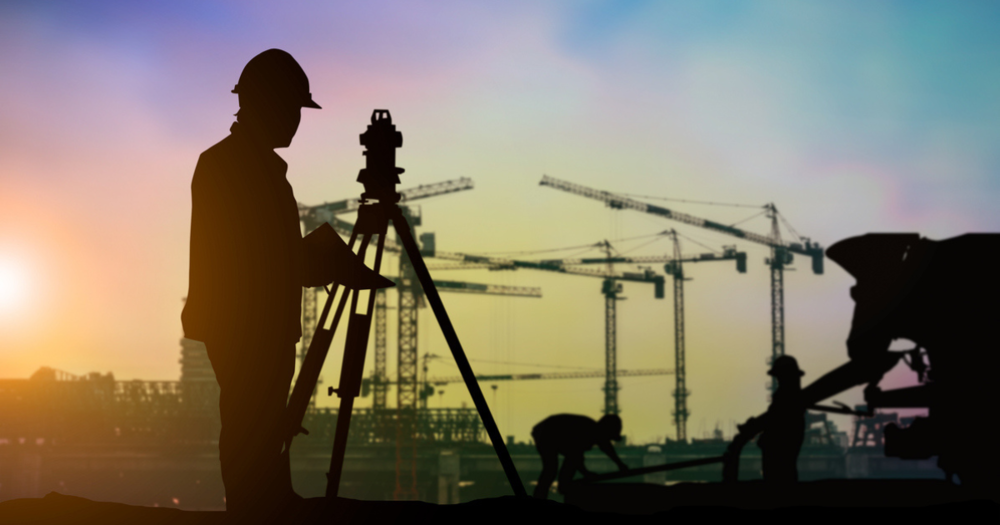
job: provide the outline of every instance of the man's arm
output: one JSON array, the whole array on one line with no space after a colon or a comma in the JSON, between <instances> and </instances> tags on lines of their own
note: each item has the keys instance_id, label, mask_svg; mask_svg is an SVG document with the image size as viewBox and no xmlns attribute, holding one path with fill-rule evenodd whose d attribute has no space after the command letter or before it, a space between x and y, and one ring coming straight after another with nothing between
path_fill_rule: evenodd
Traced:
<instances>
[{"instance_id":1,"label":"man's arm","mask_svg":"<svg viewBox=\"0 0 1000 525\"><path fill-rule=\"evenodd\" d=\"M618 456L612 444L608 441L598 442L598 448L602 451L611 459L618 465L619 469L623 471L630 469Z\"/></svg>"}]
</instances>

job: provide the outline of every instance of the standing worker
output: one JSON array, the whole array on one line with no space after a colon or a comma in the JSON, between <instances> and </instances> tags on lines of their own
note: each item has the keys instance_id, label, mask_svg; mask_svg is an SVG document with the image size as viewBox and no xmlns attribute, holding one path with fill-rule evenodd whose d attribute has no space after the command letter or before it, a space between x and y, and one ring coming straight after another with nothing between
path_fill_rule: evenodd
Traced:
<instances>
[{"instance_id":1,"label":"standing worker","mask_svg":"<svg viewBox=\"0 0 1000 525\"><path fill-rule=\"evenodd\" d=\"M617 456L611 441L621 441L622 422L619 416L609 414L596 421L586 416L569 414L561 414L548 417L533 428L532 435L543 464L542 471L533 493L536 498L547 499L549 489L558 472L558 490L562 493L577 471L587 477L595 475L585 468L584 453L595 445L617 464L620 470L628 470L628 466ZM558 454L564 455L563 466L558 470Z\"/></svg>"},{"instance_id":2,"label":"standing worker","mask_svg":"<svg viewBox=\"0 0 1000 525\"><path fill-rule=\"evenodd\" d=\"M302 107L321 108L311 98L306 75L291 54L272 48L254 57L245 67L233 92L238 93L240 109L230 135L201 154L193 175L189 291L182 315L185 337L204 342L220 387L221 434L219 439L220 459L228 516L241 523L272 520L283 507L301 498L292 489L288 456L282 454L283 439L288 433L285 410L294 368L296 344L301 336L301 295L303 286L322 286L334 280L354 289L371 289L392 285L358 260L328 224L302 239L297 203L286 177L287 164L273 150L288 147L299 125Z\"/></svg>"},{"instance_id":3,"label":"standing worker","mask_svg":"<svg viewBox=\"0 0 1000 525\"><path fill-rule=\"evenodd\" d=\"M801 404L801 377L805 374L799 368L794 357L783 355L775 359L768 374L778 380L778 387L774 393L771 404L766 414L767 422L757 443L762 452L762 474L765 481L784 483L793 483L798 481L797 470L797 459L803 443L805 431L805 415L806 407Z\"/></svg>"}]
</instances>

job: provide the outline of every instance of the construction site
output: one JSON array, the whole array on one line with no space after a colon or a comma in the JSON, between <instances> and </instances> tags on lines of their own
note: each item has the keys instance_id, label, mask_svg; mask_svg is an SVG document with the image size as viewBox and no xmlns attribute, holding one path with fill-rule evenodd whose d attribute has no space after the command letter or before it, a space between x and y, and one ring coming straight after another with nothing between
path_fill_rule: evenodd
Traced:
<instances>
[{"instance_id":1,"label":"construction site","mask_svg":"<svg viewBox=\"0 0 1000 525\"><path fill-rule=\"evenodd\" d=\"M116 380L111 374L76 375L44 366L29 378L0 380L0 500L39 498L52 491L102 501L193 510L224 510L224 492L218 468L219 387L203 343L181 338L179 379L175 381ZM428 376L428 360L434 356L419 347L418 318L426 300L410 259L394 239L384 239L385 251L398 255L398 268L384 272L397 286L376 292L370 355L360 394L371 406L352 410L339 496L364 500L415 500L445 504L509 495L512 490L475 407L428 407L437 387L464 381L462 377ZM734 245L706 253L682 253L680 231L670 228L656 235L673 242L671 253L661 256L623 256L606 240L594 244L603 257L561 259L521 259L438 251L433 233L419 233L420 255L433 260L434 284L439 292L503 296L542 301L542 289L442 279L451 270L476 269L554 272L600 279L604 313L604 371L476 375L482 386L511 381L560 381L602 377L603 414L619 414L619 378L647 376L672 384L672 436L657 443L618 443L618 455L633 469L723 456L734 445L718 428L707 438L694 438L688 430L689 417L684 306L685 269L695 263L714 262L730 263L739 274L747 272L747 254ZM917 419L886 409L817 406L806 414L805 440L798 461L799 480L886 478L944 479L935 457L887 457L885 430L904 431ZM761 209L772 225L769 233L757 233L545 176L540 185L598 201L615 210L630 210L713 232L743 242L767 246L771 296L771 350L768 363L785 354L784 272L796 254L807 259L813 274L824 273L824 248L807 238L784 241L778 224L783 220L773 203ZM618 368L617 311L623 282L652 284L657 300L671 294L673 314L673 368L625 369ZM339 410L317 406L316 397L334 393L334 386L320 383L313 392L302 425L309 433L299 437L290 455L295 489L306 498L323 495ZM357 198L311 206L299 204L304 234L328 223L343 236L350 236L354 225L340 217L357 211ZM643 474L626 481L667 486L682 482L722 482L725 468L717 463ZM421 214L411 201L472 189L472 180L460 179L403 190L400 208L411 228L421 227ZM533 484L542 467L533 443L505 435L507 449L525 485ZM302 301L301 364L314 336L324 288L305 288ZM761 451L752 446L737 455L740 480L761 479ZM598 473L615 470L610 460L596 451L587 454L589 466ZM852 429L837 429L826 413L853 414ZM910 362L916 371L924 362L918 348ZM395 349L390 349L390 329L395 335ZM390 359L396 375L388 374Z\"/></svg>"}]
</instances>

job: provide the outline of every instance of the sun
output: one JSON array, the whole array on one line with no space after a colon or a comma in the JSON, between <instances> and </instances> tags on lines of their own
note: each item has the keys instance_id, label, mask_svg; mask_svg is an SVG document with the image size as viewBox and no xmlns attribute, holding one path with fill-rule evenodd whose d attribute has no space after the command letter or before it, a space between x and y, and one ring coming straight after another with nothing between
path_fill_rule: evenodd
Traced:
<instances>
[{"instance_id":1,"label":"sun","mask_svg":"<svg viewBox=\"0 0 1000 525\"><path fill-rule=\"evenodd\" d=\"M27 281L28 275L27 271L19 264L15 261L4 259L0 259L0 312L14 312L19 310L23 305L27 297L28 285Z\"/></svg>"}]
</instances>

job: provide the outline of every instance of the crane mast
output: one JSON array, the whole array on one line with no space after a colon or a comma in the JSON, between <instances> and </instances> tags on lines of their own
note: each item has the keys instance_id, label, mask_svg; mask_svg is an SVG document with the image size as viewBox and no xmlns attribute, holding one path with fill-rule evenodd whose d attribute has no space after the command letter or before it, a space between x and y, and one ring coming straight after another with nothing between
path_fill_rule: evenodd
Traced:
<instances>
[{"instance_id":1,"label":"crane mast","mask_svg":"<svg viewBox=\"0 0 1000 525\"><path fill-rule=\"evenodd\" d=\"M765 206L765 210L772 223L770 235L762 235L662 207L649 204L626 197L557 179L544 175L539 184L604 202L608 206L615 209L631 209L711 230L771 247L771 257L766 260L770 268L772 316L772 346L770 360L772 361L785 353L783 279L784 267L792 262L794 253L812 258L812 269L815 274L823 274L823 249L819 244L810 242L808 238L803 238L804 244L796 243L786 243L781 240L778 225L778 213L773 203ZM777 385L773 377L768 387L772 395Z\"/></svg>"},{"instance_id":2,"label":"crane mast","mask_svg":"<svg viewBox=\"0 0 1000 525\"><path fill-rule=\"evenodd\" d=\"M604 415L618 415L620 411L618 404L618 394L619 388L617 378L617 311L616 306L622 289L622 285L609 277L603 280L602 291L605 297L605 375L604 398ZM603 246L607 258L611 259L611 246L605 239ZM608 261L606 265L607 274L612 275L614 271L612 262Z\"/></svg>"},{"instance_id":3,"label":"crane mast","mask_svg":"<svg viewBox=\"0 0 1000 525\"><path fill-rule=\"evenodd\" d=\"M766 261L770 270L771 287L772 349L769 364L779 357L785 354L784 307L783 278L785 266L791 262L792 256L780 244L780 231L778 225L777 211L773 204L769 204L766 209L768 218L772 221L771 237L779 242L771 245L771 257ZM769 389L772 396L777 388L777 379L772 376L769 382Z\"/></svg>"},{"instance_id":4,"label":"crane mast","mask_svg":"<svg viewBox=\"0 0 1000 525\"><path fill-rule=\"evenodd\" d=\"M686 442L686 423L689 416L687 405L687 399L690 393L686 386L686 359L683 286L684 278L680 245L676 232L672 230L673 248L675 261L667 264L665 268L673 277L674 318L675 338L675 389L673 393L674 401L674 409L673 413L678 441Z\"/></svg>"},{"instance_id":5,"label":"crane mast","mask_svg":"<svg viewBox=\"0 0 1000 525\"><path fill-rule=\"evenodd\" d=\"M408 254L404 251L399 255L399 277L397 281L398 301L398 325L396 436L396 484L393 500L417 500L416 441L418 351L417 347L418 305L423 292ZM404 217L412 227L417 226L408 212L408 207L401 207Z\"/></svg>"},{"instance_id":6,"label":"crane mast","mask_svg":"<svg viewBox=\"0 0 1000 525\"><path fill-rule=\"evenodd\" d=\"M737 270L741 273L745 273L746 267L746 254L742 252L736 252L735 247L725 248L721 257L714 254L703 254L696 257L682 257L678 235L675 230L671 230L667 233L672 237L674 260L665 265L665 272L673 277L674 306L675 350L675 389L673 393L674 401L674 408L673 413L678 441L686 442L686 423L690 414L687 404L687 400L691 393L686 386L686 345L684 295L684 281L688 279L684 276L683 267L684 262L692 263L713 261L736 260L737 264Z\"/></svg>"}]
</instances>

